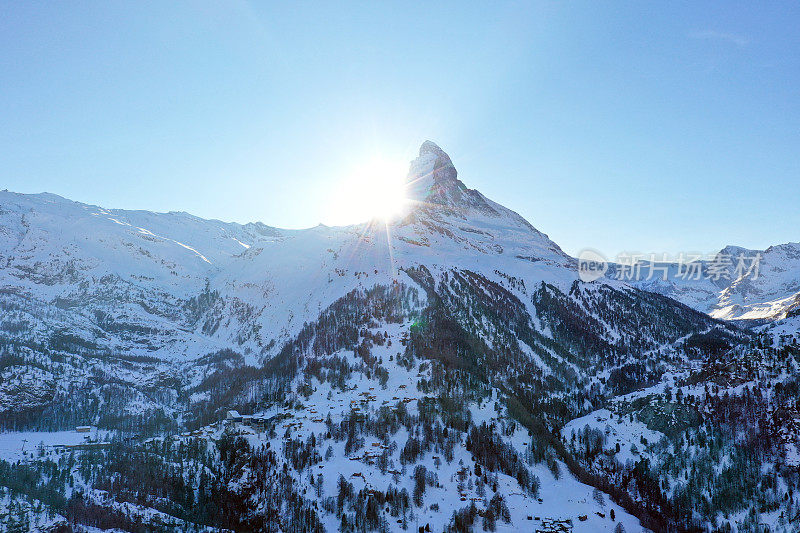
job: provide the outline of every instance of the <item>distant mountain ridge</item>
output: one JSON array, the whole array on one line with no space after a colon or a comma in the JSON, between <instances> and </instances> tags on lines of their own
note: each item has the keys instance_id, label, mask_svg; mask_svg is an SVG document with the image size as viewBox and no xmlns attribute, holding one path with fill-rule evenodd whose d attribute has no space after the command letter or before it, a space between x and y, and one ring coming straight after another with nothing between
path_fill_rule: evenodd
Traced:
<instances>
[{"instance_id":1,"label":"distant mountain ridge","mask_svg":"<svg viewBox=\"0 0 800 533\"><path fill-rule=\"evenodd\" d=\"M716 318L728 320L740 320L767 321L787 318L800 304L800 243L787 243L768 247L764 250L755 250L734 246L726 246L711 259L699 261L699 268L688 275L684 264L681 276L679 264L668 264L667 280L661 279L661 271L650 280L631 281L637 287L663 294L691 306ZM715 269L715 265L724 267L724 272ZM738 276L736 271L737 267L742 271ZM618 271L612 270L612 276Z\"/></svg>"}]
</instances>

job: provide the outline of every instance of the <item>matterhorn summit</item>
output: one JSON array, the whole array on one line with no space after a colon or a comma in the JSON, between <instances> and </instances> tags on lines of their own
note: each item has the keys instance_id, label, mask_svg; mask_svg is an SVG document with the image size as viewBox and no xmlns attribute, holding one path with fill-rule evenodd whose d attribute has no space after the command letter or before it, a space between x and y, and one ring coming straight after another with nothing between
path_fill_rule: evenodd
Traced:
<instances>
[{"instance_id":1,"label":"matterhorn summit","mask_svg":"<svg viewBox=\"0 0 800 533\"><path fill-rule=\"evenodd\" d=\"M485 197L477 191L468 189L458 178L458 173L449 155L435 143L428 140L421 145L418 158L412 161L408 179L410 199L424 203L431 204L448 208L454 212L468 208L478 209L488 213L498 215L497 211L492 208Z\"/></svg>"},{"instance_id":2,"label":"matterhorn summit","mask_svg":"<svg viewBox=\"0 0 800 533\"><path fill-rule=\"evenodd\" d=\"M481 192L467 187L458 177L458 173L449 155L435 143L428 140L421 145L418 157L411 162L408 178L408 196L412 205L409 214L395 224L399 238L404 242L433 247L446 258L448 249L461 255L484 254L505 256L508 260L531 262L542 261L547 264L570 268L574 265L572 260L552 241L517 213L485 197Z\"/></svg>"}]
</instances>

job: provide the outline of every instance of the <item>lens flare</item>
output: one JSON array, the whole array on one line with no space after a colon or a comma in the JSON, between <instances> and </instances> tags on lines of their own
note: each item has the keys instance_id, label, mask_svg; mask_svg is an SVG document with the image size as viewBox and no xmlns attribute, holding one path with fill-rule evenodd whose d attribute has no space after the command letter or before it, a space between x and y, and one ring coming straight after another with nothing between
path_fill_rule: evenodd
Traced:
<instances>
[{"instance_id":1,"label":"lens flare","mask_svg":"<svg viewBox=\"0 0 800 533\"><path fill-rule=\"evenodd\" d=\"M406 179L407 163L396 161L374 156L347 173L331 202L328 219L334 224L348 224L364 222L376 219L388 221L404 213L408 203L406 196Z\"/></svg>"}]
</instances>

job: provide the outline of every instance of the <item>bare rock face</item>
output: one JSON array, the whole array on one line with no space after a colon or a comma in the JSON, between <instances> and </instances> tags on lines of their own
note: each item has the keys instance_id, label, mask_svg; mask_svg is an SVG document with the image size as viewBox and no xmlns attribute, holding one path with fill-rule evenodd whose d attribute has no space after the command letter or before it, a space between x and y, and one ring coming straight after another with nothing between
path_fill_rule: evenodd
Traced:
<instances>
[{"instance_id":1,"label":"bare rock face","mask_svg":"<svg viewBox=\"0 0 800 533\"><path fill-rule=\"evenodd\" d=\"M441 149L438 145L428 140L421 145L419 153L421 158L429 154L435 156L433 171L433 181L440 187L447 188L458 184L457 172L448 154Z\"/></svg>"},{"instance_id":2,"label":"bare rock face","mask_svg":"<svg viewBox=\"0 0 800 533\"><path fill-rule=\"evenodd\" d=\"M408 180L411 198L425 205L434 206L450 214L462 213L467 209L476 209L487 214L498 214L478 191L469 189L458 178L458 173L449 155L435 143L428 140L421 145L418 158L412 162Z\"/></svg>"}]
</instances>

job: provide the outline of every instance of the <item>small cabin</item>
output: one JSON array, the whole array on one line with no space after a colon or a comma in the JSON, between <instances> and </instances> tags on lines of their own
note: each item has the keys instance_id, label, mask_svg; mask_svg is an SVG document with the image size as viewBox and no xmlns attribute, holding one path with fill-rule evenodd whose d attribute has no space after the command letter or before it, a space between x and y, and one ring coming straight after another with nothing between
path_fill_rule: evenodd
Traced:
<instances>
[{"instance_id":1,"label":"small cabin","mask_svg":"<svg viewBox=\"0 0 800 533\"><path fill-rule=\"evenodd\" d=\"M243 417L235 410L228 410L226 414L226 420L232 421L235 422L241 422Z\"/></svg>"},{"instance_id":2,"label":"small cabin","mask_svg":"<svg viewBox=\"0 0 800 533\"><path fill-rule=\"evenodd\" d=\"M78 433L89 433L91 430L91 426L77 426L74 430Z\"/></svg>"}]
</instances>

